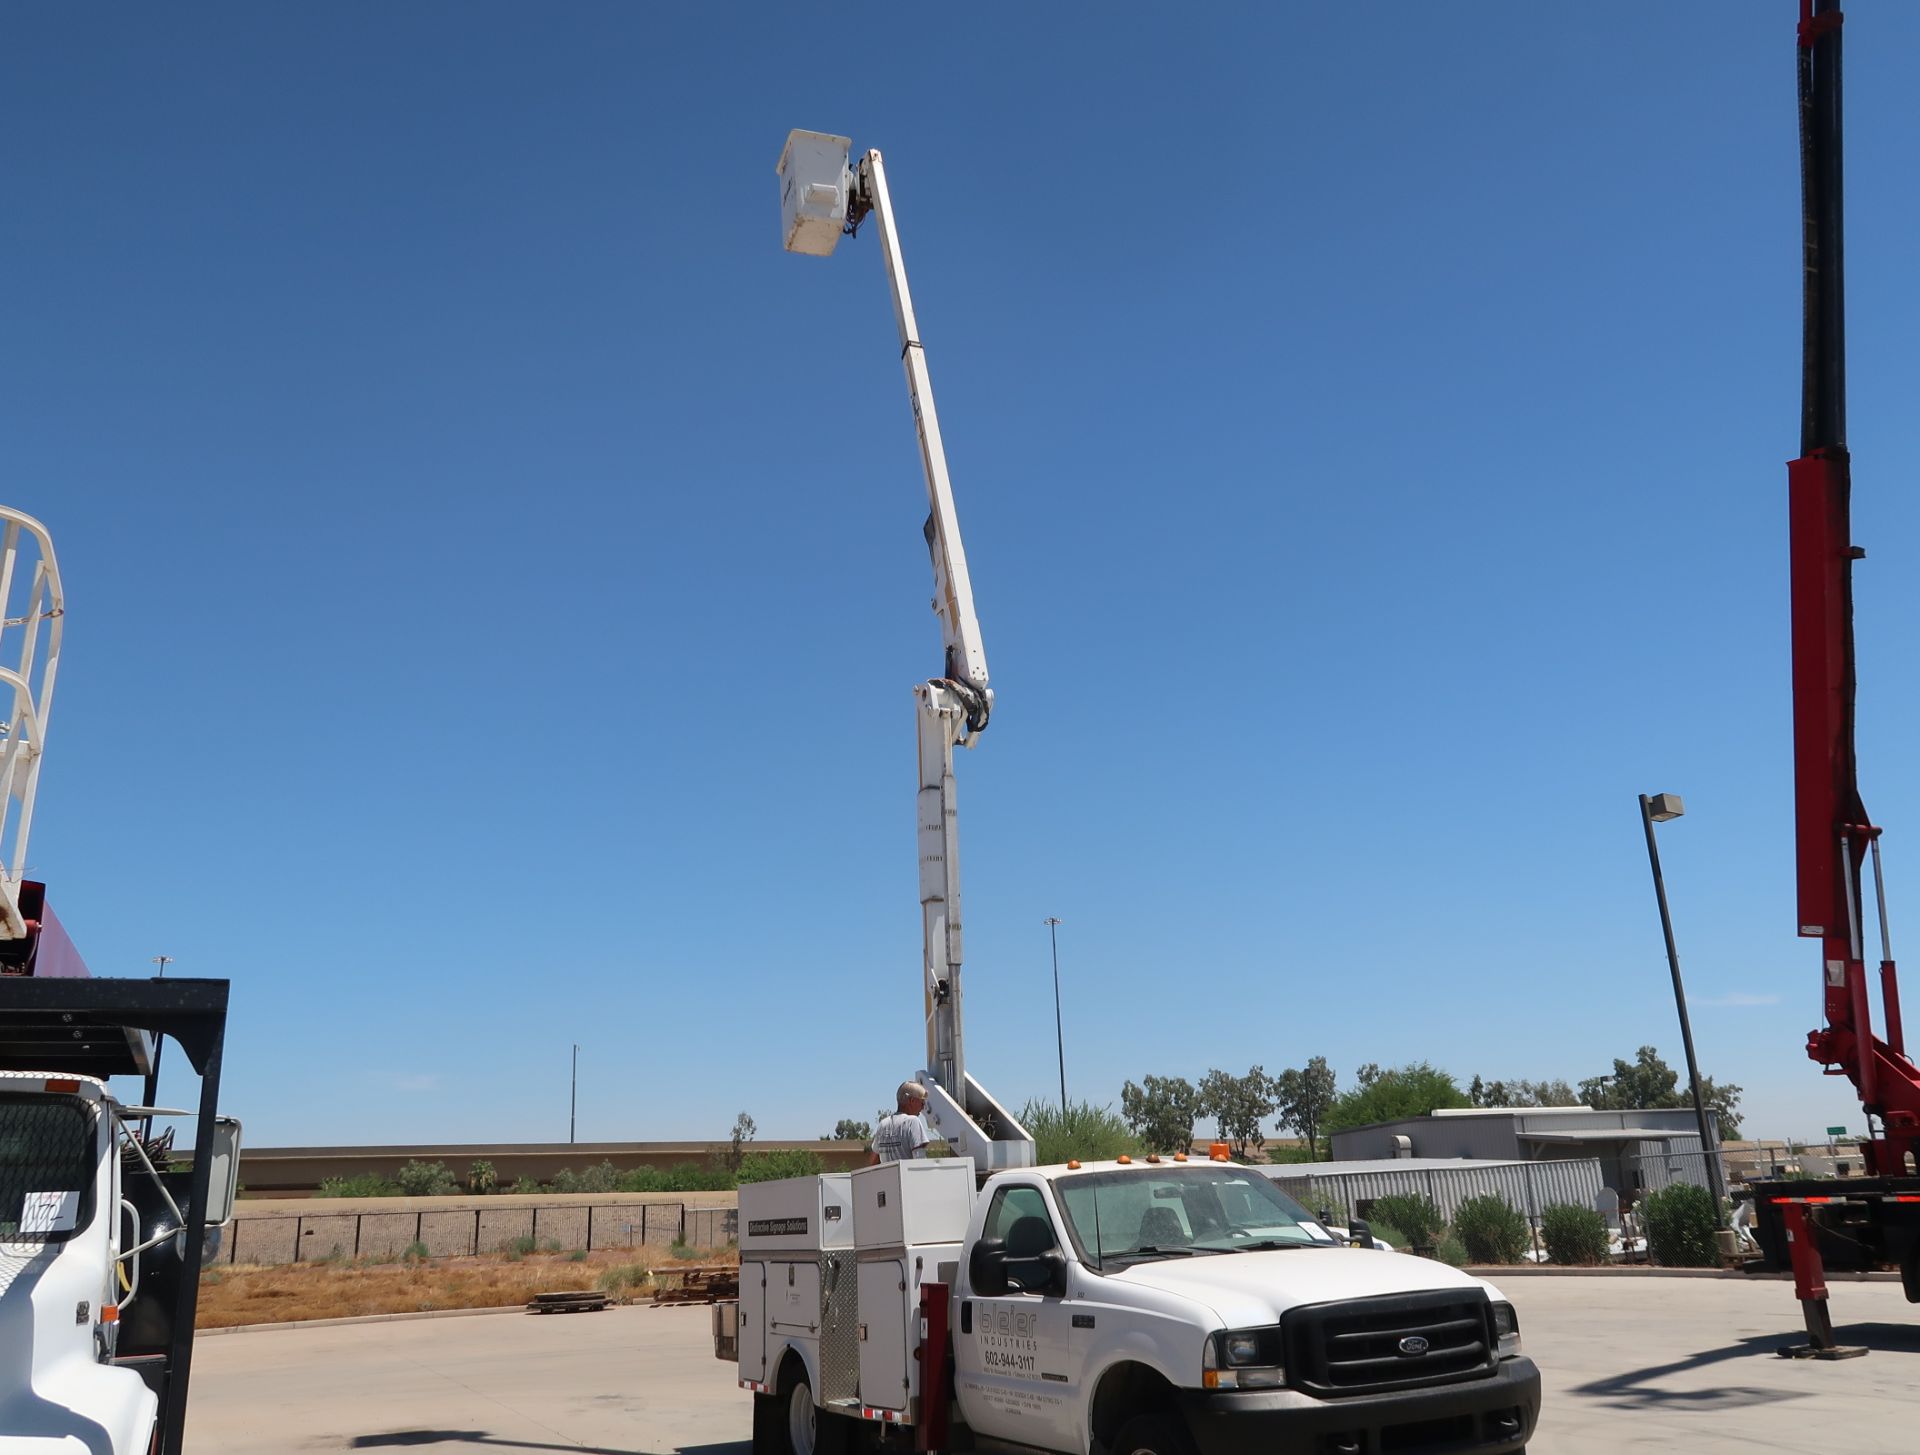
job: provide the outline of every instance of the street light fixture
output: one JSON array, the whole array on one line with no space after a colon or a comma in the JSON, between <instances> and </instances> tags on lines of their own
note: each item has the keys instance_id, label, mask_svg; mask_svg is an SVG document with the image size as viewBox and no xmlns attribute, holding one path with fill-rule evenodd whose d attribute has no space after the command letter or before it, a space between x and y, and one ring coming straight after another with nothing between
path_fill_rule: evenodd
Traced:
<instances>
[{"instance_id":1,"label":"street light fixture","mask_svg":"<svg viewBox=\"0 0 1920 1455\"><path fill-rule=\"evenodd\" d=\"M1057 927L1062 921L1056 917L1049 917L1044 922L1049 929L1052 948L1053 975L1056 1006L1056 1038L1059 1066L1061 1109L1064 1117L1067 1107L1067 1098L1064 1074L1064 1054L1057 944Z\"/></svg>"},{"instance_id":2,"label":"street light fixture","mask_svg":"<svg viewBox=\"0 0 1920 1455\"><path fill-rule=\"evenodd\" d=\"M1721 1164L1706 1112L1672 923L1658 852L1654 824L1684 816L1684 805L1679 795L1665 793L1639 796L1643 825L1674 991L1708 1186L1714 1205L1715 1228L1724 1227L1723 1203L1725 1194Z\"/></svg>"}]
</instances>

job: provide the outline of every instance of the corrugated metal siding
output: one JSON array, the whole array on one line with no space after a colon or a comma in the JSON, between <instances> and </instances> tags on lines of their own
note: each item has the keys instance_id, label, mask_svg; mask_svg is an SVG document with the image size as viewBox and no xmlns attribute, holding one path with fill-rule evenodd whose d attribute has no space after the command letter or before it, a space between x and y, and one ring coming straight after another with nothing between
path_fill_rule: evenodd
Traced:
<instances>
[{"instance_id":1,"label":"corrugated metal siding","mask_svg":"<svg viewBox=\"0 0 1920 1455\"><path fill-rule=\"evenodd\" d=\"M1636 1165L1646 1192L1657 1191L1678 1183L1688 1183L1710 1189L1698 1134L1690 1137L1676 1137L1667 1142L1641 1141L1635 1145Z\"/></svg>"},{"instance_id":2,"label":"corrugated metal siding","mask_svg":"<svg viewBox=\"0 0 1920 1455\"><path fill-rule=\"evenodd\" d=\"M1466 1199L1489 1193L1497 1194L1522 1213L1537 1219L1545 1206L1563 1201L1592 1209L1603 1182L1597 1158L1517 1163L1489 1163L1483 1166L1316 1174L1297 1177L1275 1176L1275 1184L1313 1212L1330 1203L1351 1211L1361 1201L1391 1195L1422 1194L1431 1198L1449 1220Z\"/></svg>"}]
</instances>

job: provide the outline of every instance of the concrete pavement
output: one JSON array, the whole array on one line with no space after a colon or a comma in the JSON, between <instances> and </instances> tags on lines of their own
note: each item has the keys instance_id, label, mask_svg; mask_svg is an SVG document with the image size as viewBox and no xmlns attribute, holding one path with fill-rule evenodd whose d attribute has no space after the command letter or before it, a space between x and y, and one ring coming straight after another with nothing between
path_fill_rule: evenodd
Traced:
<instances>
[{"instance_id":1,"label":"concrete pavement","mask_svg":"<svg viewBox=\"0 0 1920 1455\"><path fill-rule=\"evenodd\" d=\"M628 1308L600 1314L455 1318L224 1335L200 1342L187 1441L194 1455L284 1455L409 1449L445 1452L585 1451L592 1455L746 1455L749 1399L734 1386L732 1369L710 1357L706 1308ZM1844 1337L1874 1348L1865 1359L1834 1363L1787 1361L1773 1354L1801 1328L1789 1284L1711 1280L1516 1277L1504 1289L1517 1305L1527 1348L1543 1369L1547 1397L1534 1455L1598 1455L1662 1447L1695 1455L1754 1451L1898 1455L1920 1448L1920 1308L1907 1304L1897 1284L1836 1284L1832 1304Z\"/></svg>"}]
</instances>

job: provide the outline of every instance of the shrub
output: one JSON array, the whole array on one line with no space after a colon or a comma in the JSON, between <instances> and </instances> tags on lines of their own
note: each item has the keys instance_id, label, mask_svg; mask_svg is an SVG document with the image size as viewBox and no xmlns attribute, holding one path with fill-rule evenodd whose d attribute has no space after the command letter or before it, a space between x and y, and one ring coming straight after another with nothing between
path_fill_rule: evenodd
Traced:
<instances>
[{"instance_id":1,"label":"shrub","mask_svg":"<svg viewBox=\"0 0 1920 1455\"><path fill-rule=\"evenodd\" d=\"M578 1172L564 1168L551 1180L550 1189L556 1193L605 1193L615 1191L620 1174L609 1160Z\"/></svg>"},{"instance_id":2,"label":"shrub","mask_svg":"<svg viewBox=\"0 0 1920 1455\"><path fill-rule=\"evenodd\" d=\"M493 1193L498 1188L498 1177L493 1163L489 1160L477 1159L470 1163L468 1175L468 1186L472 1192L482 1195Z\"/></svg>"},{"instance_id":3,"label":"shrub","mask_svg":"<svg viewBox=\"0 0 1920 1455\"><path fill-rule=\"evenodd\" d=\"M1368 1222L1373 1223L1375 1216L1401 1230L1414 1246L1429 1247L1435 1244L1447 1221L1438 1206L1427 1196L1416 1194L1395 1194L1374 1199Z\"/></svg>"},{"instance_id":4,"label":"shrub","mask_svg":"<svg viewBox=\"0 0 1920 1455\"><path fill-rule=\"evenodd\" d=\"M1605 1219L1598 1211L1575 1204L1555 1203L1547 1206L1542 1213L1542 1233L1549 1261L1558 1265L1590 1266L1607 1262L1611 1237Z\"/></svg>"},{"instance_id":5,"label":"shrub","mask_svg":"<svg viewBox=\"0 0 1920 1455\"><path fill-rule=\"evenodd\" d=\"M677 1238L669 1247L670 1256L676 1260L685 1261L697 1260L701 1254L682 1239Z\"/></svg>"},{"instance_id":6,"label":"shrub","mask_svg":"<svg viewBox=\"0 0 1920 1455\"><path fill-rule=\"evenodd\" d=\"M1075 1159L1087 1161L1104 1160L1141 1151L1141 1146L1121 1117L1109 1107L1097 1107L1087 1102L1070 1103L1066 1108L1036 1099L1028 1102L1018 1118L1035 1140L1037 1164L1052 1165Z\"/></svg>"},{"instance_id":7,"label":"shrub","mask_svg":"<svg viewBox=\"0 0 1920 1455\"><path fill-rule=\"evenodd\" d=\"M651 1273L644 1264L633 1263L613 1266L603 1271L595 1283L597 1289L623 1299L649 1282Z\"/></svg>"},{"instance_id":8,"label":"shrub","mask_svg":"<svg viewBox=\"0 0 1920 1455\"><path fill-rule=\"evenodd\" d=\"M665 1170L654 1168L635 1168L618 1175L614 1190L625 1192L667 1192L727 1190L735 1187L737 1178L723 1165L686 1162ZM743 1165L757 1157L785 1155L777 1153L755 1153L743 1159Z\"/></svg>"},{"instance_id":9,"label":"shrub","mask_svg":"<svg viewBox=\"0 0 1920 1455\"><path fill-rule=\"evenodd\" d=\"M523 1175L514 1182L509 1189L512 1194L537 1194L544 1190L539 1182L534 1178Z\"/></svg>"},{"instance_id":10,"label":"shrub","mask_svg":"<svg viewBox=\"0 0 1920 1455\"><path fill-rule=\"evenodd\" d=\"M1719 1261L1714 1239L1715 1223L1713 1199L1706 1190L1688 1183L1677 1183L1647 1196L1642 1202L1641 1211L1652 1256L1658 1264L1673 1267L1714 1267Z\"/></svg>"},{"instance_id":11,"label":"shrub","mask_svg":"<svg viewBox=\"0 0 1920 1455\"><path fill-rule=\"evenodd\" d=\"M402 1257L405 1262L417 1262L427 1259L431 1254L425 1242L417 1240L410 1243L403 1252Z\"/></svg>"},{"instance_id":12,"label":"shrub","mask_svg":"<svg viewBox=\"0 0 1920 1455\"><path fill-rule=\"evenodd\" d=\"M508 1247L509 1255L521 1259L536 1250L537 1244L536 1240L531 1236L523 1235L512 1240Z\"/></svg>"},{"instance_id":13,"label":"shrub","mask_svg":"<svg viewBox=\"0 0 1920 1455\"><path fill-rule=\"evenodd\" d=\"M817 1176L825 1170L819 1154L807 1149L787 1149L745 1153L737 1171L737 1183L745 1184L789 1178Z\"/></svg>"},{"instance_id":14,"label":"shrub","mask_svg":"<svg viewBox=\"0 0 1920 1455\"><path fill-rule=\"evenodd\" d=\"M1389 1223L1369 1221L1369 1225L1375 1238L1387 1243L1397 1250L1404 1251L1411 1247L1412 1241L1404 1231Z\"/></svg>"},{"instance_id":15,"label":"shrub","mask_svg":"<svg viewBox=\"0 0 1920 1455\"><path fill-rule=\"evenodd\" d=\"M411 1159L396 1172L395 1180L399 1193L408 1196L445 1196L460 1192L459 1183L453 1172L442 1162L425 1163Z\"/></svg>"},{"instance_id":16,"label":"shrub","mask_svg":"<svg viewBox=\"0 0 1920 1455\"><path fill-rule=\"evenodd\" d=\"M1521 1262L1530 1244L1530 1230L1526 1218L1496 1194L1483 1194L1464 1201L1457 1210L1453 1222L1453 1230L1463 1245L1470 1260L1481 1264L1509 1264Z\"/></svg>"},{"instance_id":17,"label":"shrub","mask_svg":"<svg viewBox=\"0 0 1920 1455\"><path fill-rule=\"evenodd\" d=\"M1457 1268L1466 1266L1469 1260L1466 1246L1451 1231L1441 1237L1435 1248L1435 1255L1438 1260Z\"/></svg>"},{"instance_id":18,"label":"shrub","mask_svg":"<svg viewBox=\"0 0 1920 1455\"><path fill-rule=\"evenodd\" d=\"M322 1180L316 1196L330 1198L377 1197L398 1195L400 1189L393 1183L375 1173L364 1173L348 1177L338 1177Z\"/></svg>"},{"instance_id":19,"label":"shrub","mask_svg":"<svg viewBox=\"0 0 1920 1455\"><path fill-rule=\"evenodd\" d=\"M587 1251L583 1249L579 1249L572 1252L568 1255L567 1261L576 1263L585 1262L588 1257Z\"/></svg>"}]
</instances>

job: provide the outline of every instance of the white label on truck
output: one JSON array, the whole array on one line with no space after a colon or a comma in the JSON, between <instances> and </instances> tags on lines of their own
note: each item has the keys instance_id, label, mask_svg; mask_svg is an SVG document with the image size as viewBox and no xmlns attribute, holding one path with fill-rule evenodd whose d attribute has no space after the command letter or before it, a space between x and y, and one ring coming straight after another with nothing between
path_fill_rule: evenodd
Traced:
<instances>
[{"instance_id":1,"label":"white label on truck","mask_svg":"<svg viewBox=\"0 0 1920 1455\"><path fill-rule=\"evenodd\" d=\"M42 1234L71 1231L76 1227L79 1207L79 1193L75 1191L33 1191L25 1193L19 1230L20 1234Z\"/></svg>"}]
</instances>

